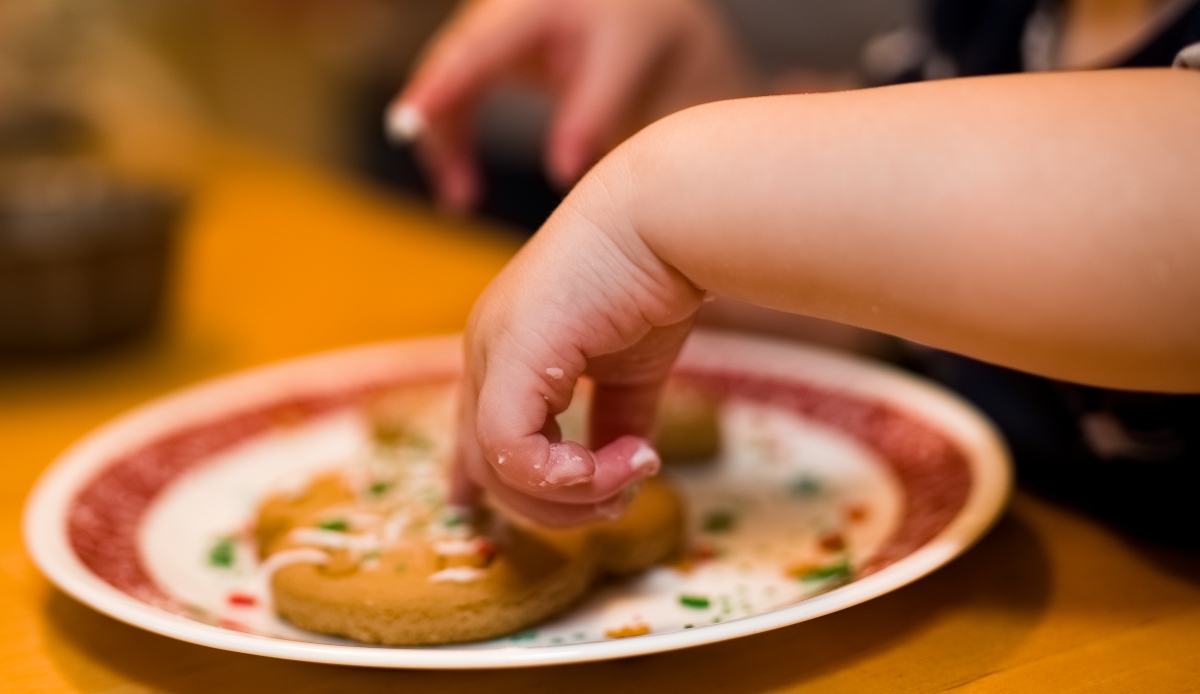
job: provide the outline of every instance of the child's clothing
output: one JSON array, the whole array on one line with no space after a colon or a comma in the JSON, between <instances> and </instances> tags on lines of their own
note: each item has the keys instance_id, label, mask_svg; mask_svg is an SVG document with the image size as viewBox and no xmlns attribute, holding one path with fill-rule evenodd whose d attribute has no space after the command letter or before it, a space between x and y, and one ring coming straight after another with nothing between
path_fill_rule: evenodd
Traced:
<instances>
[{"instance_id":1,"label":"child's clothing","mask_svg":"<svg viewBox=\"0 0 1200 694\"><path fill-rule=\"evenodd\" d=\"M1000 426L1013 451L1020 479L1026 484L1086 508L1129 529L1161 539L1193 545L1200 544L1200 420L1200 395L1183 396L1115 391L1059 382L990 365L952 354L916 348L922 369L972 400ZM930 6L925 50L895 72L892 81L899 82L938 77L983 75L1053 68L1061 5L1035 0L934 0ZM1200 1L1188 0L1164 5L1152 33L1111 67L1171 66L1200 68Z\"/></svg>"}]
</instances>

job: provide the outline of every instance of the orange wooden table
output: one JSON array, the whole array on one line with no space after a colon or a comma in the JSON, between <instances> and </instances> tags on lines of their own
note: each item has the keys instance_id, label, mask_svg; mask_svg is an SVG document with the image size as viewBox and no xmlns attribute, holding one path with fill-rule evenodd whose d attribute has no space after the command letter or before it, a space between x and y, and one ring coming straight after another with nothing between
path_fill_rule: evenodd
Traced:
<instances>
[{"instance_id":1,"label":"orange wooden table","mask_svg":"<svg viewBox=\"0 0 1200 694\"><path fill-rule=\"evenodd\" d=\"M288 662L211 650L140 631L95 613L54 589L33 567L20 543L19 518L24 498L40 471L66 446L100 423L152 397L205 378L286 357L368 341L461 329L473 299L516 248L516 242L498 231L456 223L377 197L346 182L250 152L226 153L202 181L184 240L170 319L158 336L82 359L55 363L0 363L0 691L102 692L343 692L606 692L931 692L1155 692L1200 691L1200 558L1156 550L1129 541L1082 517L1019 493L1007 517L976 548L934 575L875 601L803 624L724 644L623 661L539 669L464 673L380 671Z\"/></svg>"}]
</instances>

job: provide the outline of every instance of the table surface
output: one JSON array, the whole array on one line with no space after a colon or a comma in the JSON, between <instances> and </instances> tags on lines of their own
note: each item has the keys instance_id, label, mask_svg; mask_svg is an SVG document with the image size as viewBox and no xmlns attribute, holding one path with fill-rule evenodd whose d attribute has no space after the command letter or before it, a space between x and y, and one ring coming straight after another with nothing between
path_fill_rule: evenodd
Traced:
<instances>
[{"instance_id":1,"label":"table surface","mask_svg":"<svg viewBox=\"0 0 1200 694\"><path fill-rule=\"evenodd\" d=\"M453 222L370 192L350 182L248 150L221 155L201 178L183 238L169 318L158 333L132 344L66 362L0 362L0 654L0 687L5 691L139 692L384 691L494 692L609 691L615 682L626 692L863 692L1200 691L1200 558L1140 545L1072 512L1021 493L993 531L967 554L933 575L879 599L814 621L735 641L672 653L605 663L493 672L380 671L289 662L213 650L141 631L94 612L58 591L39 574L22 547L19 528L21 507L38 474L66 446L102 422L154 396L212 376L288 357L357 343L460 330L475 296L518 246L515 237L472 223Z\"/></svg>"}]
</instances>

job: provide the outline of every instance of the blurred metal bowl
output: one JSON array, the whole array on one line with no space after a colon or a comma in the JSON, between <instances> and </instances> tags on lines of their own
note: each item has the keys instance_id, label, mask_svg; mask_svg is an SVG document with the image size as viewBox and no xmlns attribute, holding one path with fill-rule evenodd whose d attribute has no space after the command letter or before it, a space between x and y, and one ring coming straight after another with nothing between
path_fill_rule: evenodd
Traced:
<instances>
[{"instance_id":1,"label":"blurred metal bowl","mask_svg":"<svg viewBox=\"0 0 1200 694\"><path fill-rule=\"evenodd\" d=\"M63 352L90 347L136 333L152 324L161 311L183 197L178 191L123 179L86 157L19 157L0 164L0 352L18 353Z\"/></svg>"}]
</instances>

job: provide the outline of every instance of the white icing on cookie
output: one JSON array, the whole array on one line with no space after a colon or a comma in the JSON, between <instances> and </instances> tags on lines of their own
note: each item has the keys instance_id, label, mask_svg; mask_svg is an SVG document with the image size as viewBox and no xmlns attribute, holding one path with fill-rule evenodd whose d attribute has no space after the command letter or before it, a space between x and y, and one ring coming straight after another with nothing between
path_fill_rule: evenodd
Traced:
<instances>
[{"instance_id":1,"label":"white icing on cookie","mask_svg":"<svg viewBox=\"0 0 1200 694\"><path fill-rule=\"evenodd\" d=\"M428 581L436 583L441 583L445 582L462 584L473 583L482 577L485 573L483 570L471 567L451 567L437 572L430 575Z\"/></svg>"}]
</instances>

